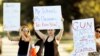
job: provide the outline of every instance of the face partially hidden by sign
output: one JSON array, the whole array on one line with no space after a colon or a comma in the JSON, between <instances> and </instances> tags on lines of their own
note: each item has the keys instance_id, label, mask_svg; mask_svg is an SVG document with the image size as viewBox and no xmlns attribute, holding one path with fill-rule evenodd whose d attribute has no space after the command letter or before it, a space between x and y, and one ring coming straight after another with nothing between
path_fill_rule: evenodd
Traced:
<instances>
[{"instance_id":1,"label":"face partially hidden by sign","mask_svg":"<svg viewBox=\"0 0 100 56\"><path fill-rule=\"evenodd\" d=\"M100 38L100 28L97 28L96 31L96 38Z\"/></svg>"},{"instance_id":2,"label":"face partially hidden by sign","mask_svg":"<svg viewBox=\"0 0 100 56\"><path fill-rule=\"evenodd\" d=\"M49 36L54 36L55 32L55 30L53 29L48 29L47 32Z\"/></svg>"}]
</instances>

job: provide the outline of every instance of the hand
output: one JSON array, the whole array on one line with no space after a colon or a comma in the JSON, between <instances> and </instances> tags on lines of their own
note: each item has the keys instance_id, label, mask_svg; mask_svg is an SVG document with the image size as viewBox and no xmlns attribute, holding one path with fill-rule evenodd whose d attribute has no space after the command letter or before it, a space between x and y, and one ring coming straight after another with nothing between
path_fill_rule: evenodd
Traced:
<instances>
[{"instance_id":1,"label":"hand","mask_svg":"<svg viewBox=\"0 0 100 56\"><path fill-rule=\"evenodd\" d=\"M64 18L61 18L61 21L64 22Z\"/></svg>"},{"instance_id":2,"label":"hand","mask_svg":"<svg viewBox=\"0 0 100 56\"><path fill-rule=\"evenodd\" d=\"M22 40L25 40L26 38L22 31L21 30L21 34L20 32Z\"/></svg>"},{"instance_id":3,"label":"hand","mask_svg":"<svg viewBox=\"0 0 100 56\"><path fill-rule=\"evenodd\" d=\"M7 36L10 36L10 31L7 31Z\"/></svg>"}]
</instances>

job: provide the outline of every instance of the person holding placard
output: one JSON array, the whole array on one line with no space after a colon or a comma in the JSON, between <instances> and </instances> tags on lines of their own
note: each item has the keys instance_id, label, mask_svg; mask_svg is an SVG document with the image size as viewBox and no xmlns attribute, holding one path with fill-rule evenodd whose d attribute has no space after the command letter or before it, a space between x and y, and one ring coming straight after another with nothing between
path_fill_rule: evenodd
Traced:
<instances>
[{"instance_id":1,"label":"person holding placard","mask_svg":"<svg viewBox=\"0 0 100 56\"><path fill-rule=\"evenodd\" d=\"M32 36L30 35L30 31L28 27L29 26L22 26L19 33L21 34L19 34L20 36L19 37L11 38L10 33L11 32L7 32L8 39L12 41L19 41L19 45L18 56L27 56L29 44L30 40L31 42Z\"/></svg>"},{"instance_id":2,"label":"person holding placard","mask_svg":"<svg viewBox=\"0 0 100 56\"><path fill-rule=\"evenodd\" d=\"M96 26L96 41L98 49L97 51L100 51L100 25L98 26Z\"/></svg>"},{"instance_id":3,"label":"person holding placard","mask_svg":"<svg viewBox=\"0 0 100 56\"><path fill-rule=\"evenodd\" d=\"M96 44L97 52L93 52L89 53L89 56L99 56L100 54L100 25L98 25L95 27L95 31L96 35L95 33L96 37L95 40L96 38Z\"/></svg>"},{"instance_id":4,"label":"person holding placard","mask_svg":"<svg viewBox=\"0 0 100 56\"><path fill-rule=\"evenodd\" d=\"M55 34L55 29L48 29L47 32L48 35L44 34L40 31L39 30L35 30L36 32L43 41L44 43L44 48L45 46L44 51L44 56L59 56L58 45L60 41L63 34L64 29L60 29L59 33L56 35Z\"/></svg>"},{"instance_id":5,"label":"person holding placard","mask_svg":"<svg viewBox=\"0 0 100 56\"><path fill-rule=\"evenodd\" d=\"M96 42L97 52L99 56L100 54L100 25L97 25L95 29L96 33Z\"/></svg>"}]
</instances>

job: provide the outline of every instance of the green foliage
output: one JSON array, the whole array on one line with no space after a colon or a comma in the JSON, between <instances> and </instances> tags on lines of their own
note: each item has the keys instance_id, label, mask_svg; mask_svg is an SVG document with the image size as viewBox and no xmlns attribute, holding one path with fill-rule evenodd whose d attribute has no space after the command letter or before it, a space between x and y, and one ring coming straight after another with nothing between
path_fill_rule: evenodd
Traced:
<instances>
[{"instance_id":1,"label":"green foliage","mask_svg":"<svg viewBox=\"0 0 100 56\"><path fill-rule=\"evenodd\" d=\"M84 0L77 4L77 5L80 9L80 13L81 13L83 18L91 17L95 18L96 23L97 22L100 22L100 0Z\"/></svg>"}]
</instances>

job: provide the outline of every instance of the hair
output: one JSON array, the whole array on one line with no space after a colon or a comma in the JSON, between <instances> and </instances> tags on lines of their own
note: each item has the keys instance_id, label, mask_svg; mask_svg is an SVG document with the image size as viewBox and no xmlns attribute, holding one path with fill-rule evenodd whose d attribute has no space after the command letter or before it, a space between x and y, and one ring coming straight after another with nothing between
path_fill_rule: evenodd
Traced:
<instances>
[{"instance_id":1,"label":"hair","mask_svg":"<svg viewBox=\"0 0 100 56\"><path fill-rule=\"evenodd\" d=\"M100 25L96 25L95 30L99 28L100 28Z\"/></svg>"},{"instance_id":2,"label":"hair","mask_svg":"<svg viewBox=\"0 0 100 56\"><path fill-rule=\"evenodd\" d=\"M21 30L22 32L24 28L28 28L28 33L30 33L29 27L27 25L23 25L21 28Z\"/></svg>"}]
</instances>

